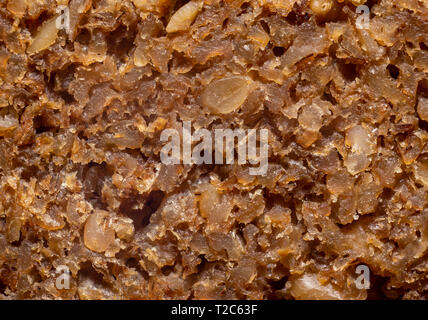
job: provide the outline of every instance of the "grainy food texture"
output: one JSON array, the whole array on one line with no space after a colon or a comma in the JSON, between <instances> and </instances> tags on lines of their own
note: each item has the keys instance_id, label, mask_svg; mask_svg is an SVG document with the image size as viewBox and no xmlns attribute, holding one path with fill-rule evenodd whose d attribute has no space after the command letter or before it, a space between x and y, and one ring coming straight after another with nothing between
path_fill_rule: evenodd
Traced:
<instances>
[{"instance_id":1,"label":"grainy food texture","mask_svg":"<svg viewBox=\"0 0 428 320\"><path fill-rule=\"evenodd\" d=\"M428 4L427 0L176 0L0 0L0 299L428 299ZM248 165L165 165L160 159L162 129L180 129L184 121L191 121L193 128L267 129L269 133L269 167L266 175L251 176ZM356 287L356 267L365 264L370 269L370 289ZM56 286L57 270L65 267L70 270L69 289ZM68 24L58 29L58 19L67 12ZM356 9L365 4L368 14Z\"/></svg>"}]
</instances>

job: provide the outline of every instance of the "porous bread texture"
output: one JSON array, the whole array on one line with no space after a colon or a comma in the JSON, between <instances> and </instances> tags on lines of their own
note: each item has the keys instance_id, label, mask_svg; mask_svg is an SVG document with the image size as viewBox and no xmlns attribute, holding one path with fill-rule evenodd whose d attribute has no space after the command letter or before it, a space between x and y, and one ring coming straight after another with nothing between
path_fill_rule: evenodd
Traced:
<instances>
[{"instance_id":1,"label":"porous bread texture","mask_svg":"<svg viewBox=\"0 0 428 320\"><path fill-rule=\"evenodd\" d=\"M428 290L428 78L428 23L427 2L414 0L327 1L307 0L207 0L203 1L107 0L8 0L0 4L0 299L426 299ZM191 121L194 129L265 129L269 131L269 168L266 175L250 176L248 165L164 165L160 160L162 129L180 129L184 121ZM356 266L367 265L371 273L370 290L356 287ZM58 267L65 266L70 270L70 289L57 289ZM69 8L69 28L58 29L59 5ZM369 16L356 9L358 5L367 5Z\"/></svg>"}]
</instances>

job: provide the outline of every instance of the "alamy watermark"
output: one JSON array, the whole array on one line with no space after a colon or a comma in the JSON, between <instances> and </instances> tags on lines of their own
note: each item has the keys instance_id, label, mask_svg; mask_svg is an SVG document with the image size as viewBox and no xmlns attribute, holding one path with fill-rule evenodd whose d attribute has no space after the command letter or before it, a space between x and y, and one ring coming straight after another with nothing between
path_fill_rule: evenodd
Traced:
<instances>
[{"instance_id":1,"label":"alamy watermark","mask_svg":"<svg viewBox=\"0 0 428 320\"><path fill-rule=\"evenodd\" d=\"M168 165L175 164L231 164L235 163L235 149L237 149L237 163L240 165L249 164L257 167L250 167L249 172L252 175L265 175L268 168L268 129L262 129L259 130L253 129L246 130L242 129L214 129L214 134L210 131L206 129L198 129L192 135L192 125L190 121L184 121L182 127L182 133L175 129L166 129L162 131L160 138L161 142L167 142L163 147L160 154L161 162ZM199 143L193 146L194 141Z\"/></svg>"},{"instance_id":2,"label":"alamy watermark","mask_svg":"<svg viewBox=\"0 0 428 320\"><path fill-rule=\"evenodd\" d=\"M68 7L63 5L61 5L56 8L56 12L58 16L55 21L56 23L56 28L59 30L64 30L68 33L70 33L70 11Z\"/></svg>"},{"instance_id":3,"label":"alamy watermark","mask_svg":"<svg viewBox=\"0 0 428 320\"><path fill-rule=\"evenodd\" d=\"M365 265L358 265L356 269L356 274L360 275L356 278L355 282L357 289L364 290L370 289L370 269Z\"/></svg>"},{"instance_id":4,"label":"alamy watermark","mask_svg":"<svg viewBox=\"0 0 428 320\"><path fill-rule=\"evenodd\" d=\"M69 290L70 288L70 279L71 275L70 271L68 267L64 265L61 265L56 268L56 273L60 274L59 275L56 279L55 283L55 287L59 290Z\"/></svg>"},{"instance_id":5,"label":"alamy watermark","mask_svg":"<svg viewBox=\"0 0 428 320\"><path fill-rule=\"evenodd\" d=\"M356 10L357 14L360 14L356 20L356 27L359 29L369 29L370 25L370 10L368 6L364 5L359 5Z\"/></svg>"}]
</instances>

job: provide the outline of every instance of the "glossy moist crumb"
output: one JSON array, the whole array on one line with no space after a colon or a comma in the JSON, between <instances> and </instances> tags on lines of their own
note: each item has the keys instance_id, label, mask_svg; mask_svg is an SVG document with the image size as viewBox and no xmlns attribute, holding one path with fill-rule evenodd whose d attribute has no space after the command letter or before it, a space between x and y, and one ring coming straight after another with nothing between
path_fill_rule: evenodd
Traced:
<instances>
[{"instance_id":1,"label":"glossy moist crumb","mask_svg":"<svg viewBox=\"0 0 428 320\"><path fill-rule=\"evenodd\" d=\"M428 91L428 24L427 1L421 0L320 1L316 0L215 0L195 1L141 0L3 0L0 4L0 297L6 299L335 299L428 299ZM269 133L269 169L266 176L251 176L247 165L165 165L160 162L160 132L167 128L180 128L183 121L192 121L194 128L224 128L267 129ZM370 268L372 286L367 290L355 288L356 266L363 264ZM67 266L71 271L70 290L60 290L55 286L58 266ZM70 29L57 29L58 5L69 7ZM355 7L364 3L370 11L369 26L361 29L362 16Z\"/></svg>"}]
</instances>

